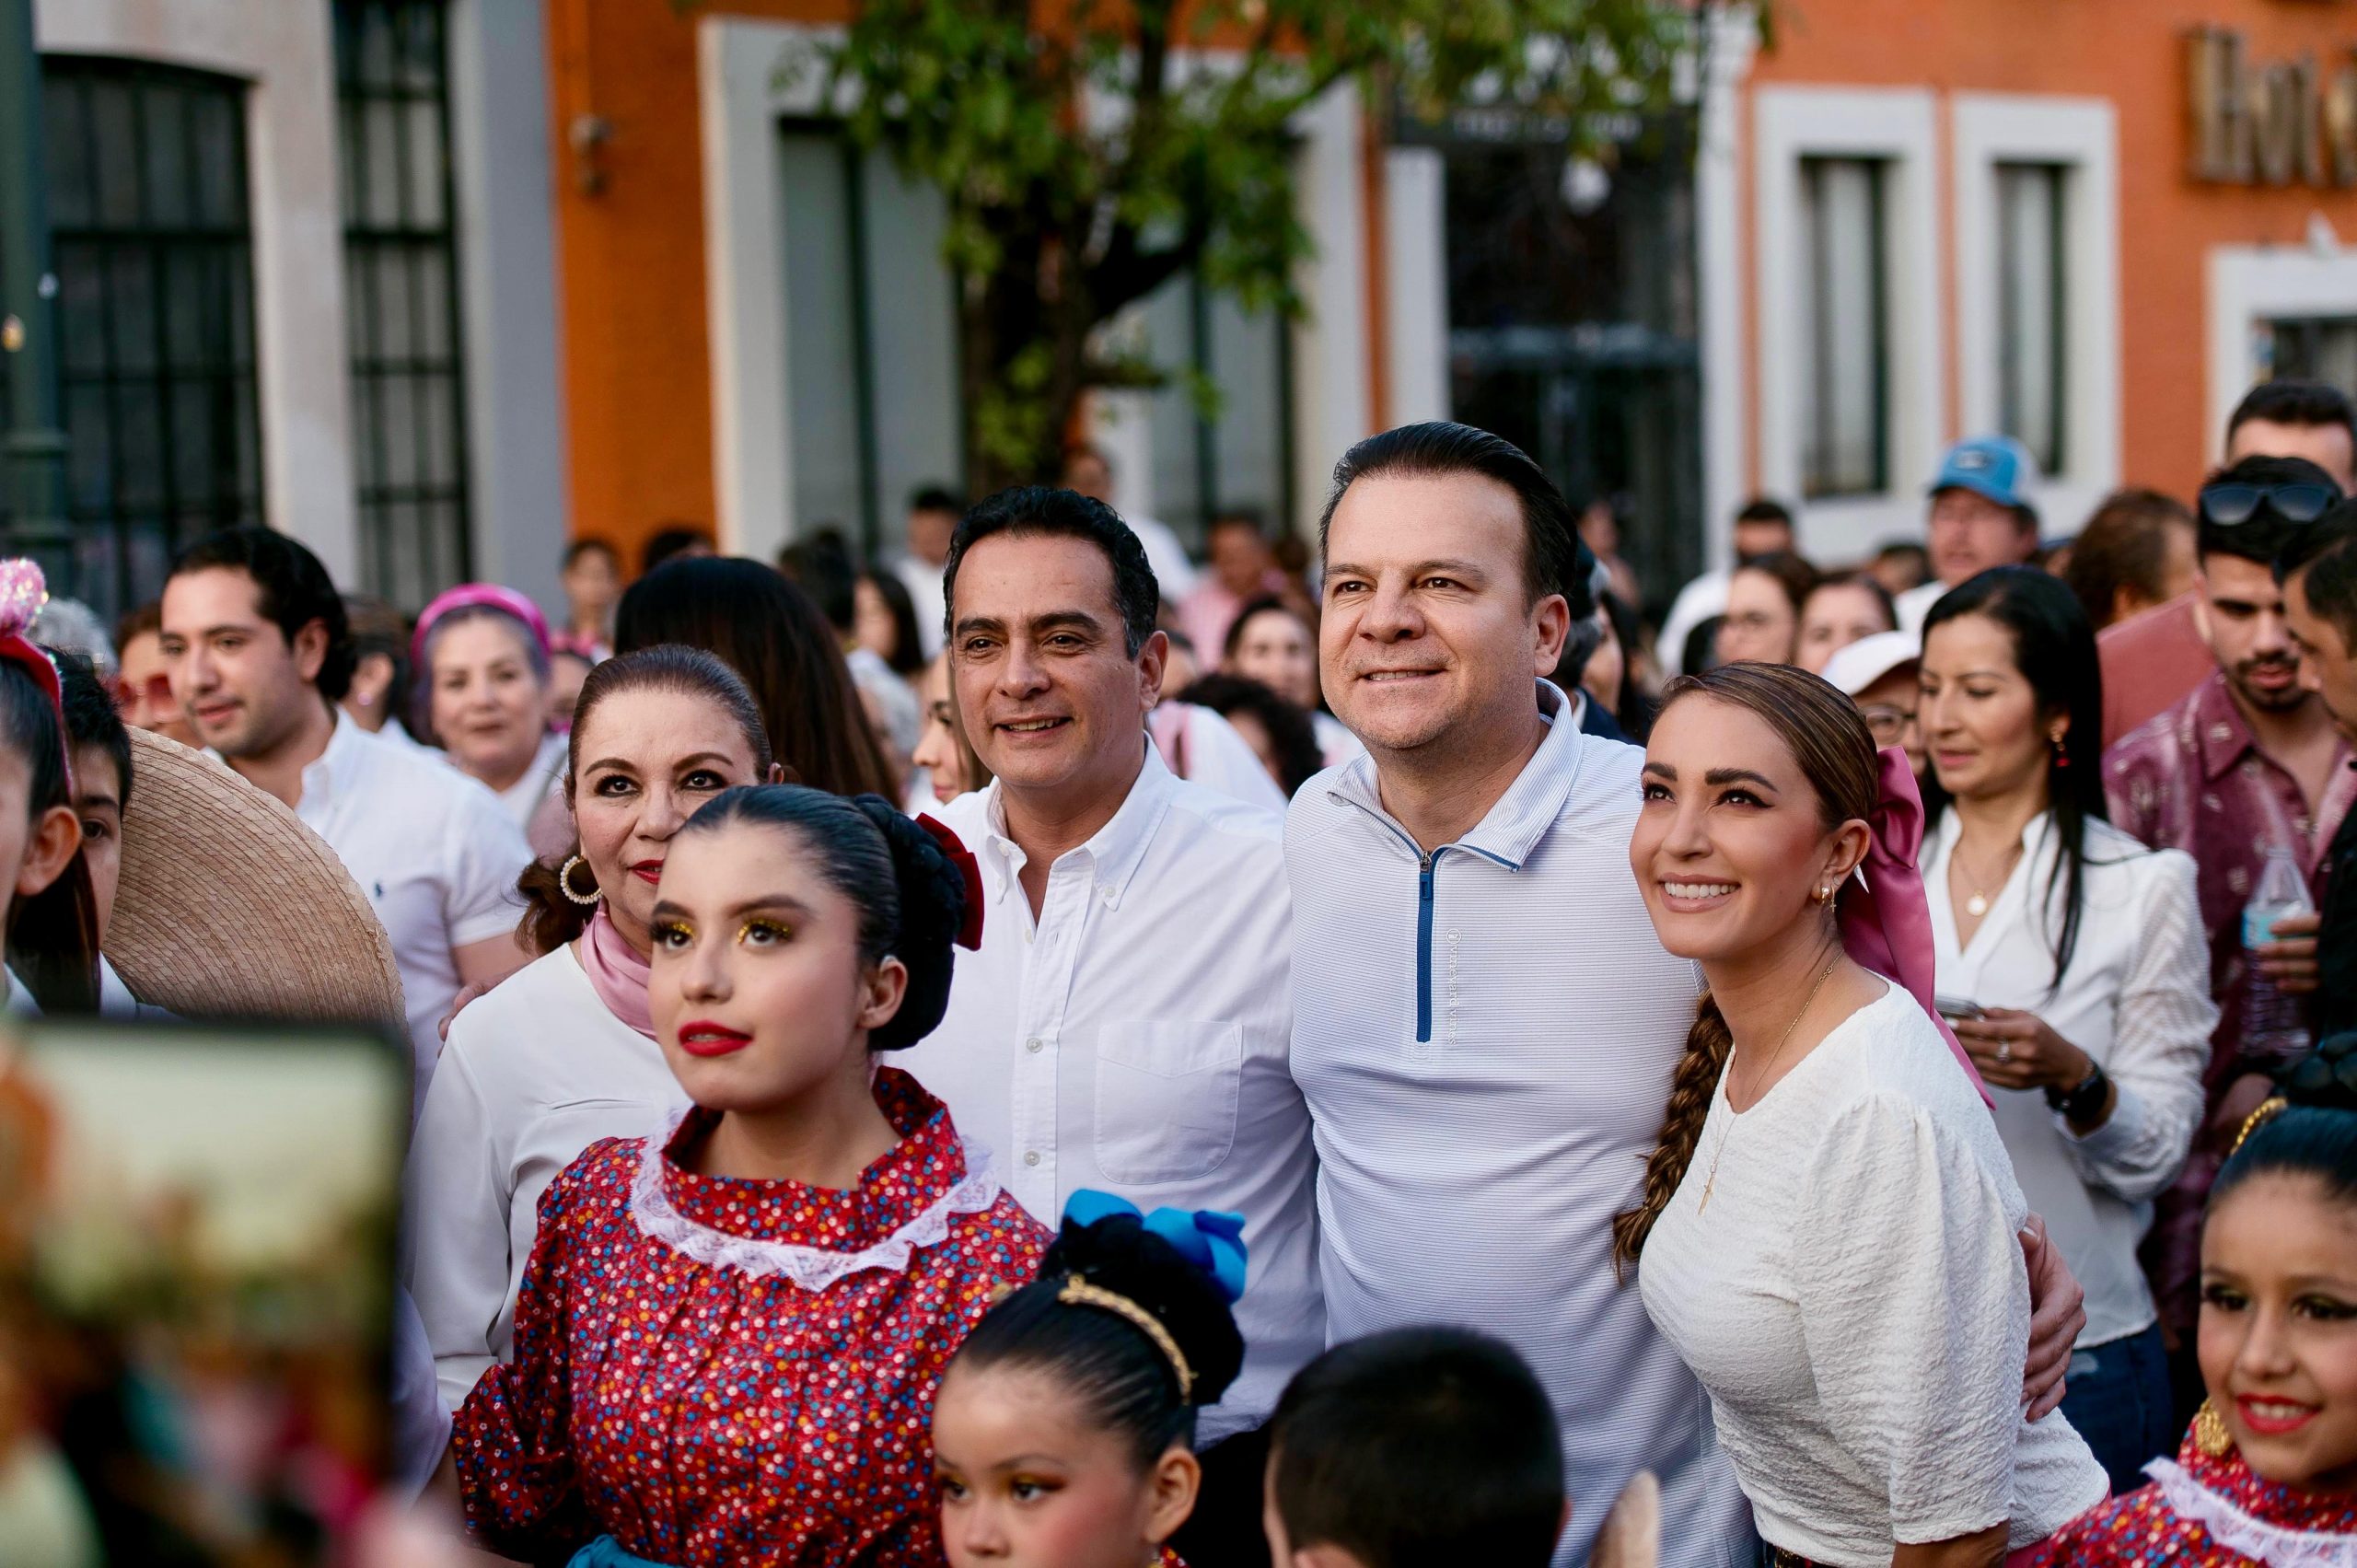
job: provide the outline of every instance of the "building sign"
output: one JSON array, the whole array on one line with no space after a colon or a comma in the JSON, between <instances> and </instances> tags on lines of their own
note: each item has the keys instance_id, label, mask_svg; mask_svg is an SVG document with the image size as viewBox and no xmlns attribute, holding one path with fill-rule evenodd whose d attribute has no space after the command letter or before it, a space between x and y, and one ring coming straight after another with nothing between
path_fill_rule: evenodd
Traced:
<instances>
[{"instance_id":1,"label":"building sign","mask_svg":"<svg viewBox=\"0 0 2357 1568\"><path fill-rule=\"evenodd\" d=\"M2308 52L2290 61L2258 65L2247 58L2242 35L2233 29L2202 26L2189 34L2189 102L2192 139L2190 174L2198 181L2236 184L2357 186L2357 50L2346 52L2328 69Z\"/></svg>"}]
</instances>

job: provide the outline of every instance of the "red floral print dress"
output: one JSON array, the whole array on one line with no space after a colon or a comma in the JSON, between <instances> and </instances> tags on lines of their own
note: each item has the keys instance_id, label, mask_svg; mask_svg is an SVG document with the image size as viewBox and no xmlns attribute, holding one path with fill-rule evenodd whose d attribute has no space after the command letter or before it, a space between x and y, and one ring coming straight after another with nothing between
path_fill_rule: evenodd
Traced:
<instances>
[{"instance_id":1,"label":"red floral print dress","mask_svg":"<svg viewBox=\"0 0 2357 1568\"><path fill-rule=\"evenodd\" d=\"M943 1367L999 1289L1033 1278L1049 1237L995 1181L981 1151L961 1144L946 1109L904 1072L879 1070L876 1098L902 1140L845 1191L692 1175L679 1159L711 1132L714 1115L691 1110L669 1139L601 1140L569 1165L540 1200L537 1237L517 1298L513 1361L486 1370L455 1419L456 1460L470 1527L491 1549L538 1561L605 1535L626 1554L675 1568L744 1564L937 1564L942 1561L929 1434L932 1402Z\"/></svg>"},{"instance_id":2,"label":"red floral print dress","mask_svg":"<svg viewBox=\"0 0 2357 1568\"><path fill-rule=\"evenodd\" d=\"M2157 1461L2148 1469L2155 1483L2100 1505L2065 1527L2046 1546L2045 1564L2107 1568L2357 1568L2357 1496L2305 1493L2255 1476L2237 1451L2217 1458L2200 1453L2189 1435L2175 1462Z\"/></svg>"}]
</instances>

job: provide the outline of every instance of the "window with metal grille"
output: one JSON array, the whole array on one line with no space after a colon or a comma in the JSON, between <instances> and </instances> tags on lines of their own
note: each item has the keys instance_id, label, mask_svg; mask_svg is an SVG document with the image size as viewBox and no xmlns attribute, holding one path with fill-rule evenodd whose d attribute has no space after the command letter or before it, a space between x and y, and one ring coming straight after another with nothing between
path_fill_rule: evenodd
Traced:
<instances>
[{"instance_id":1,"label":"window with metal grille","mask_svg":"<svg viewBox=\"0 0 2357 1568\"><path fill-rule=\"evenodd\" d=\"M2357 316L2272 319L2268 325L2272 377L2316 380L2331 384L2357 398Z\"/></svg>"},{"instance_id":2,"label":"window with metal grille","mask_svg":"<svg viewBox=\"0 0 2357 1568\"><path fill-rule=\"evenodd\" d=\"M800 537L830 525L842 529L869 555L889 555L901 545L904 501L919 485L958 484L963 468L956 305L950 271L943 254L948 213L939 191L902 175L882 151L861 151L830 122L793 120L779 125L779 165L786 215L782 287L785 319L793 525Z\"/></svg>"},{"instance_id":3,"label":"window with metal grille","mask_svg":"<svg viewBox=\"0 0 2357 1568\"><path fill-rule=\"evenodd\" d=\"M76 541L73 592L108 615L158 594L171 557L182 544L220 527L261 520L261 468L242 82L208 73L93 56L47 55L42 62L49 208L57 280L61 409L68 444L66 514Z\"/></svg>"},{"instance_id":4,"label":"window with metal grille","mask_svg":"<svg viewBox=\"0 0 2357 1568\"><path fill-rule=\"evenodd\" d=\"M334 0L346 308L362 584L370 591L412 608L471 573L464 375L449 137L447 15L445 0Z\"/></svg>"},{"instance_id":5,"label":"window with metal grille","mask_svg":"<svg viewBox=\"0 0 2357 1568\"><path fill-rule=\"evenodd\" d=\"M2066 463L2067 320L2066 266L2067 167L2060 164L2004 163L1997 165L1999 423L2002 430L2024 443L2045 474L2059 473Z\"/></svg>"},{"instance_id":6,"label":"window with metal grille","mask_svg":"<svg viewBox=\"0 0 2357 1568\"><path fill-rule=\"evenodd\" d=\"M1808 158L1802 160L1801 297L1803 364L1801 367L1804 490L1811 497L1884 493L1889 489L1887 287L1884 212L1887 165L1872 158Z\"/></svg>"}]
</instances>

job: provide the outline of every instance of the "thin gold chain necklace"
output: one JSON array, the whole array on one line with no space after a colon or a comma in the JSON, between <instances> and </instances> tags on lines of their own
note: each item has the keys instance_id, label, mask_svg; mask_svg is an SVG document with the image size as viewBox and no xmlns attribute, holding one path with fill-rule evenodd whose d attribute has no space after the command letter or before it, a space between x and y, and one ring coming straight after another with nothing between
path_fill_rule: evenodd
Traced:
<instances>
[{"instance_id":1,"label":"thin gold chain necklace","mask_svg":"<svg viewBox=\"0 0 2357 1568\"><path fill-rule=\"evenodd\" d=\"M1762 1071L1763 1075L1771 1070L1795 1031L1799 1023L1805 1016L1841 955L1838 947L1818 973L1800 1008L1788 1024ZM1698 1215L1705 1210L1714 1189L1716 1175L1737 1119L1730 1102L1730 1115L1715 1148L1697 1211ZM1733 1065L1732 1050L1726 1070L1731 1073Z\"/></svg>"}]
</instances>

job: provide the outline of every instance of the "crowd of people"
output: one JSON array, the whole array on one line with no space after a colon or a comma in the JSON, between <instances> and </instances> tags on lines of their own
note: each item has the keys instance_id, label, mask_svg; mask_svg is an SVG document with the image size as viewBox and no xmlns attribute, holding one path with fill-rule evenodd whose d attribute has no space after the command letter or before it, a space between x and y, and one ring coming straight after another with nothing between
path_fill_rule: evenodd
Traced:
<instances>
[{"instance_id":1,"label":"crowd of people","mask_svg":"<svg viewBox=\"0 0 2357 1568\"><path fill-rule=\"evenodd\" d=\"M195 776L256 799L257 858L323 843L382 928L414 1080L390 1406L400 1485L485 1551L596 1568L769 1563L1376 1568L1446 1563L2357 1563L2357 423L2329 388L2275 381L2250 393L2194 504L2122 491L2073 540L2043 538L2029 454L2003 436L1958 442L1930 480L1923 540L1827 569L1772 500L1735 517L1731 568L1684 587L1655 630L1611 529L1500 436L1449 423L1385 431L1342 453L1311 543L1220 517L1200 571L1167 526L1114 511L1104 455L1075 447L1056 483L911 498L903 557L873 563L823 528L768 564L668 528L636 565L590 539L568 552L561 617L495 583L452 587L415 615L343 594L301 543L252 527L197 540L110 639L17 562L0 565L0 853L11 1010L140 1014L194 1007L108 935L119 884L175 823L130 805ZM212 918L177 940L233 947L239 923Z\"/></svg>"}]
</instances>

